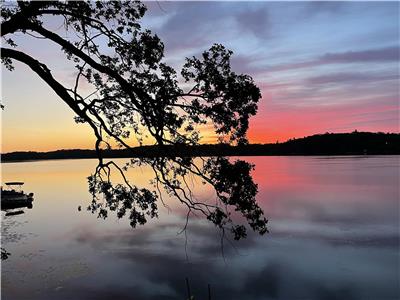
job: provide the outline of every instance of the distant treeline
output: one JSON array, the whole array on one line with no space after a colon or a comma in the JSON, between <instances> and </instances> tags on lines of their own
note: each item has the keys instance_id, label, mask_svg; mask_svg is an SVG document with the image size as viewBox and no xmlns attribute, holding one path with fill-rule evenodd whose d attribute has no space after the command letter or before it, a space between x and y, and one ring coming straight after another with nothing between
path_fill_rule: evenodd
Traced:
<instances>
[{"instance_id":1,"label":"distant treeline","mask_svg":"<svg viewBox=\"0 0 400 300\"><path fill-rule=\"evenodd\" d=\"M177 145L173 146L145 146L121 150L103 150L103 158L157 157L162 156L176 157L174 156L254 156L277 155L396 155L400 154L400 134L396 133L384 133L354 132L352 133L333 133L319 134L302 138L292 139L282 143L268 144L252 144L237 146L232 146L225 144L205 144L194 146ZM47 152L15 152L2 154L2 162L36 160L97 158L95 150L88 150L74 149L72 150L62 150Z\"/></svg>"}]
</instances>

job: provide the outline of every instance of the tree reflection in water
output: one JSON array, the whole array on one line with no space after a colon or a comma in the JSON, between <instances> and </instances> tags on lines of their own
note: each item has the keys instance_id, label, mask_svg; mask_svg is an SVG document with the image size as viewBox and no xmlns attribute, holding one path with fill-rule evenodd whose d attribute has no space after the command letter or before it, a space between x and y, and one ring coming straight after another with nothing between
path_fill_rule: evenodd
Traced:
<instances>
[{"instance_id":1,"label":"tree reflection in water","mask_svg":"<svg viewBox=\"0 0 400 300\"><path fill-rule=\"evenodd\" d=\"M251 175L253 165L242 160L231 161L225 157L217 157L201 158L198 164L193 157L170 157L138 158L132 159L122 167L113 161L104 162L101 158L94 173L88 177L89 185L89 191L92 196L92 201L87 209L101 218L107 218L110 211L115 212L118 218L128 217L133 228L146 223L148 218L158 217L158 199L167 207L162 195L162 189L169 196L177 199L187 208L186 221L182 230L186 230L190 215L201 215L211 222L221 231L222 237L228 232L236 240L247 237L247 225L252 229L260 234L268 232L266 219L256 200L258 188ZM144 165L151 166L155 177L151 180L154 190L136 186L129 181L125 173L130 168L137 168ZM211 185L216 195L212 201L198 200L192 191L193 178L205 185ZM112 183L112 170L116 170L122 178L122 183ZM235 214L241 216L244 222L236 221Z\"/></svg>"}]
</instances>

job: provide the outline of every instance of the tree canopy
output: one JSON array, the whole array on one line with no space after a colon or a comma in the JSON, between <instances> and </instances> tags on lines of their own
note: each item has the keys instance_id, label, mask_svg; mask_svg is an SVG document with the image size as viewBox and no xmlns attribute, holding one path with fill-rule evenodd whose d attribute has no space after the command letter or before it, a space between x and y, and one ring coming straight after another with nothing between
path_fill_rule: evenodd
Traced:
<instances>
[{"instance_id":1,"label":"tree canopy","mask_svg":"<svg viewBox=\"0 0 400 300\"><path fill-rule=\"evenodd\" d=\"M109 210L116 211L118 218L128 214L132 227L145 223L147 218L157 216L157 202L161 196L160 187L188 207L188 216L194 212L202 213L221 230L229 229L236 239L246 236L245 225L236 225L231 216L231 208L241 213L255 231L262 233L267 231L265 217L256 202L257 186L251 178L252 165L240 160L232 162L224 157L202 158L200 163L189 157L133 159L124 166L102 159L102 149L111 147L108 140L113 139L119 147L130 149L136 143L142 144L146 139L159 146L181 144L196 145L200 140L200 129L202 124L212 124L221 142L236 144L248 143L246 135L249 125L249 118L257 113L257 103L262 95L250 76L236 73L231 69L230 58L233 53L220 44L214 44L198 58L194 57L188 58L179 74L164 62L164 45L156 34L141 27L140 21L147 9L143 3L136 1L19 1L1 3L1 34L3 41L1 52L2 64L12 72L15 60L27 66L52 88L55 92L76 114L75 121L90 126L96 138L95 147L99 161L96 171L89 178L89 190L94 198L88 209L106 218ZM54 76L46 63L19 49L15 38L16 34L36 37L60 46L60 54L73 64L76 70L74 86L66 86ZM144 164L151 166L154 171L154 190L137 187L125 175L127 168ZM206 203L195 200L185 178L195 175L214 188L216 197L214 203ZM48 24L52 17L60 18L63 25L57 30L50 30ZM110 179L111 169L120 174L123 183L114 184Z\"/></svg>"}]
</instances>

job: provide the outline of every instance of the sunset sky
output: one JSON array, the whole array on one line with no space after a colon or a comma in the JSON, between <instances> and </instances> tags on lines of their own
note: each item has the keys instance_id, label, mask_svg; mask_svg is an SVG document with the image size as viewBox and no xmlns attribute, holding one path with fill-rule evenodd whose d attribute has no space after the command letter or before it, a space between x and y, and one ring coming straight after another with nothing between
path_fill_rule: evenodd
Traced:
<instances>
[{"instance_id":1,"label":"sunset sky","mask_svg":"<svg viewBox=\"0 0 400 300\"><path fill-rule=\"evenodd\" d=\"M399 132L399 2L280 2L199 2L195 3L163 2L147 2L149 9L141 25L158 34L165 45L165 61L179 70L186 57L200 54L214 43L221 43L235 52L231 63L235 72L250 74L263 92L257 116L252 118L248 136L252 143L264 143L327 132L374 131ZM2 102L7 106L2 114L2 152L22 150L46 151L67 148L94 148L94 138L86 125L74 123L72 111L32 71L20 64L15 64L16 69L13 73L2 68ZM66 81L74 76L73 67L65 63L64 55L59 48L46 41L21 36L16 40L20 48L52 66L52 75ZM205 142L212 142L212 136L204 131Z\"/></svg>"}]
</instances>

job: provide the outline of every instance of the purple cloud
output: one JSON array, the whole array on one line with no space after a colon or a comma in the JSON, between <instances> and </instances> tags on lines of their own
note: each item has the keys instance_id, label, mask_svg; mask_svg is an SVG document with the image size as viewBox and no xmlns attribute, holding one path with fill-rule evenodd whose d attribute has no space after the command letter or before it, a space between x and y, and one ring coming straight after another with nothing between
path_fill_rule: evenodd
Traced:
<instances>
[{"instance_id":1,"label":"purple cloud","mask_svg":"<svg viewBox=\"0 0 400 300\"><path fill-rule=\"evenodd\" d=\"M264 38L269 37L272 24L269 18L268 10L264 7L254 10L245 10L235 16L236 21L241 28L253 33L253 34L259 38Z\"/></svg>"},{"instance_id":2,"label":"purple cloud","mask_svg":"<svg viewBox=\"0 0 400 300\"><path fill-rule=\"evenodd\" d=\"M306 68L324 65L333 64L367 63L398 62L400 57L399 53L400 49L398 46L393 46L389 47L374 49L370 49L358 51L352 51L333 53L327 53L313 60L295 63L284 64L280 65L272 66L268 67L268 71L282 71L296 69Z\"/></svg>"},{"instance_id":3,"label":"purple cloud","mask_svg":"<svg viewBox=\"0 0 400 300\"><path fill-rule=\"evenodd\" d=\"M306 81L311 84L319 84L342 83L348 83L350 84L358 82L375 82L389 80L399 80L399 74L379 74L357 73L332 73L334 74L322 75L308 78Z\"/></svg>"},{"instance_id":4,"label":"purple cloud","mask_svg":"<svg viewBox=\"0 0 400 300\"><path fill-rule=\"evenodd\" d=\"M389 47L377 49L373 49L361 51L351 51L340 53L328 53L322 56L319 60L320 62L325 64L328 63L339 63L370 62L382 62L399 61L399 53L400 49L397 45L392 47Z\"/></svg>"}]
</instances>

